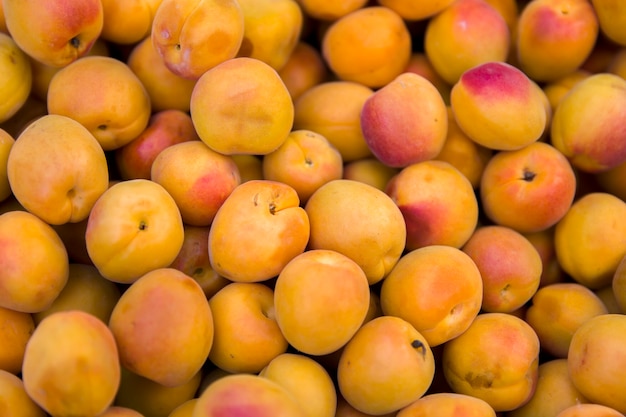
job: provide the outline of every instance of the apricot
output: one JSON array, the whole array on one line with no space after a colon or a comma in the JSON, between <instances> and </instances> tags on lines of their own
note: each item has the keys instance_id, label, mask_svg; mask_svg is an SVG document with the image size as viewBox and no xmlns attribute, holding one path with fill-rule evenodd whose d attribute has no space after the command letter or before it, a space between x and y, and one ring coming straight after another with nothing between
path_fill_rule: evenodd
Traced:
<instances>
[{"instance_id":1,"label":"apricot","mask_svg":"<svg viewBox=\"0 0 626 417\"><path fill-rule=\"evenodd\" d=\"M611 281L610 287L613 293L615 300L617 304L621 310L626 311L626 254L620 262L617 267Z\"/></svg>"},{"instance_id":2,"label":"apricot","mask_svg":"<svg viewBox=\"0 0 626 417\"><path fill-rule=\"evenodd\" d=\"M530 400L535 391L537 380L538 358L540 347L538 338L533 329L523 320L513 315L502 313L480 313L465 332L444 344L442 354L442 367L445 378L453 392L477 397L487 402L496 412L509 411L520 407Z\"/></svg>"},{"instance_id":3,"label":"apricot","mask_svg":"<svg viewBox=\"0 0 626 417\"><path fill-rule=\"evenodd\" d=\"M20 374L22 367L26 346L35 328L35 324L31 313L22 312L2 307L0 307L0 337L3 341L0 350L0 370L4 372L9 372L16 375Z\"/></svg>"},{"instance_id":4,"label":"apricot","mask_svg":"<svg viewBox=\"0 0 626 417\"><path fill-rule=\"evenodd\" d=\"M614 74L606 73L600 73L589 76L575 84L560 102L554 113L550 130L550 136L552 144L569 159L572 165L585 172L595 173L605 171L618 166L626 161L626 147L624 140L626 133L623 122L626 117L626 80Z\"/></svg>"},{"instance_id":5,"label":"apricot","mask_svg":"<svg viewBox=\"0 0 626 417\"><path fill-rule=\"evenodd\" d=\"M357 82L343 81L326 81L310 88L294 101L294 113L293 130L309 130L322 135L339 151L344 162L349 162L372 156L370 149L365 141L360 122L360 117L365 101L375 92L370 88Z\"/></svg>"},{"instance_id":6,"label":"apricot","mask_svg":"<svg viewBox=\"0 0 626 417\"><path fill-rule=\"evenodd\" d=\"M431 245L446 245L459 248L467 242L477 226L479 209L478 203L474 189L468 179L457 169L445 161L429 160L410 165L404 168L389 181L385 189L386 194L395 202L402 214L406 227L406 250L412 250Z\"/></svg>"},{"instance_id":7,"label":"apricot","mask_svg":"<svg viewBox=\"0 0 626 417\"><path fill-rule=\"evenodd\" d=\"M274 381L288 390L296 399L305 413L309 417L335 417L337 398L336 388L330 375L317 361L310 357L302 354L290 353L285 353L275 357L258 375Z\"/></svg>"},{"instance_id":8,"label":"apricot","mask_svg":"<svg viewBox=\"0 0 626 417\"><path fill-rule=\"evenodd\" d=\"M179 252L184 240L184 227L179 209L170 194L161 185L149 180L137 179L115 183L99 198L89 215L85 233L85 242L89 257L100 273L109 280L120 283L132 283L147 272L170 265Z\"/></svg>"},{"instance_id":9,"label":"apricot","mask_svg":"<svg viewBox=\"0 0 626 417\"><path fill-rule=\"evenodd\" d=\"M278 71L285 65L300 39L304 19L302 10L297 0L237 0L242 12L244 21L244 33L237 56L254 58L264 62ZM269 22L281 22L274 24Z\"/></svg>"},{"instance_id":10,"label":"apricot","mask_svg":"<svg viewBox=\"0 0 626 417\"><path fill-rule=\"evenodd\" d=\"M483 283L480 272L473 260L459 249L450 246L430 245L412 251L402 256L390 273L382 282L380 293L381 308L384 314L402 318L412 324L424 337L431 347L440 345L454 338L466 330L480 311L483 295Z\"/></svg>"},{"instance_id":11,"label":"apricot","mask_svg":"<svg viewBox=\"0 0 626 417\"><path fill-rule=\"evenodd\" d=\"M162 58L167 68L176 75L195 81L207 71L224 62L236 57L242 42L245 28L243 11L238 1L234 0L212 0L208 1L194 0L162 0L154 15L151 31L151 40L158 53Z\"/></svg>"},{"instance_id":12,"label":"apricot","mask_svg":"<svg viewBox=\"0 0 626 417\"><path fill-rule=\"evenodd\" d=\"M75 310L52 314L39 323L32 335L26 348L22 370L22 377L25 389L29 396L48 413L55 416L72 415L97 416L112 404L120 384L120 365L116 341L111 331L101 320L86 312Z\"/></svg>"},{"instance_id":13,"label":"apricot","mask_svg":"<svg viewBox=\"0 0 626 417\"><path fill-rule=\"evenodd\" d=\"M305 204L309 197L322 185L332 180L341 179L343 175L343 161L340 153L324 136L309 130L292 130L285 141L279 148L263 157L262 163L263 179L282 182L293 187L296 191L301 202Z\"/></svg>"},{"instance_id":14,"label":"apricot","mask_svg":"<svg viewBox=\"0 0 626 417\"><path fill-rule=\"evenodd\" d=\"M160 268L149 272L137 279L121 296L111 314L109 326L118 346L120 363L130 371L163 385L171 387L188 383L201 368L207 359L213 342L214 329L212 313L204 292L197 282L180 271L170 268Z\"/></svg>"},{"instance_id":15,"label":"apricot","mask_svg":"<svg viewBox=\"0 0 626 417\"><path fill-rule=\"evenodd\" d=\"M12 373L0 368L0 411L4 417L47 417L46 412L27 394L22 381L19 377Z\"/></svg>"},{"instance_id":16,"label":"apricot","mask_svg":"<svg viewBox=\"0 0 626 417\"><path fill-rule=\"evenodd\" d=\"M149 95L140 80L125 62L107 56L88 56L76 61L57 72L50 81L47 98L48 113L67 116L82 124L98 141L104 150L112 150L124 145L139 135L147 126L151 113L151 104ZM111 84L118 87L110 88Z\"/></svg>"},{"instance_id":17,"label":"apricot","mask_svg":"<svg viewBox=\"0 0 626 417\"><path fill-rule=\"evenodd\" d=\"M543 350L556 358L566 358L571 340L574 333L580 326L589 319L598 315L607 314L608 310L600 298L592 291L581 284L564 282L550 285L540 288L532 298L532 303L526 312L525 320L534 329L538 336Z\"/></svg>"},{"instance_id":18,"label":"apricot","mask_svg":"<svg viewBox=\"0 0 626 417\"><path fill-rule=\"evenodd\" d=\"M382 191L384 191L388 183L401 169L390 167L383 163L375 157L367 157L344 164L343 171L343 179L359 181L372 186Z\"/></svg>"},{"instance_id":19,"label":"apricot","mask_svg":"<svg viewBox=\"0 0 626 417\"><path fill-rule=\"evenodd\" d=\"M404 19L410 21L419 21L428 19L440 13L452 4L455 0L437 0L426 2L415 0L408 1L404 0L380 0L377 4L390 8L400 15Z\"/></svg>"},{"instance_id":20,"label":"apricot","mask_svg":"<svg viewBox=\"0 0 626 417\"><path fill-rule=\"evenodd\" d=\"M565 95L579 82L591 75L589 71L582 69L578 69L564 76L550 82L545 83L542 87L550 104L550 107L553 115L557 106Z\"/></svg>"},{"instance_id":21,"label":"apricot","mask_svg":"<svg viewBox=\"0 0 626 417\"><path fill-rule=\"evenodd\" d=\"M591 52L595 45L599 29L598 21L591 3L585 0L535 0L521 8L518 19L516 42L515 47L520 68L532 79L538 82L552 81L568 74L580 68Z\"/></svg>"},{"instance_id":22,"label":"apricot","mask_svg":"<svg viewBox=\"0 0 626 417\"><path fill-rule=\"evenodd\" d=\"M452 417L462 415L468 417L495 417L496 414L492 407L485 401L479 398L468 395L448 392L427 394L411 404L398 411L395 417L426 417L434 415L441 417Z\"/></svg>"},{"instance_id":23,"label":"apricot","mask_svg":"<svg viewBox=\"0 0 626 417\"><path fill-rule=\"evenodd\" d=\"M488 62L473 67L465 71L451 89L450 104L456 121L461 130L480 145L496 150L514 150L522 148L538 140L546 129L548 118L547 100L542 89L519 69L505 62ZM524 114L523 120L515 115Z\"/></svg>"},{"instance_id":24,"label":"apricot","mask_svg":"<svg viewBox=\"0 0 626 417\"><path fill-rule=\"evenodd\" d=\"M603 35L619 45L626 46L626 36L622 30L626 21L624 17L625 6L622 2L613 0L590 0L598 21L599 28Z\"/></svg>"},{"instance_id":25,"label":"apricot","mask_svg":"<svg viewBox=\"0 0 626 417\"><path fill-rule=\"evenodd\" d=\"M286 388L270 379L253 374L234 374L220 378L208 386L200 395L193 412L192 417L217 417L225 415L253 415L257 417L303 417L307 415L297 400Z\"/></svg>"},{"instance_id":26,"label":"apricot","mask_svg":"<svg viewBox=\"0 0 626 417\"><path fill-rule=\"evenodd\" d=\"M209 257L208 248L208 238L210 230L209 226L201 227L184 225L184 235L183 244L178 254L168 267L176 269L195 279L201 286L207 298L211 298L215 293L231 282L231 281L220 275L212 268Z\"/></svg>"},{"instance_id":27,"label":"apricot","mask_svg":"<svg viewBox=\"0 0 626 417\"><path fill-rule=\"evenodd\" d=\"M356 262L363 269L370 285L380 281L392 270L404 251L406 240L406 227L400 210L391 198L381 190L359 181L341 179L328 182L322 186L310 197L305 206L310 224L310 234L308 249L324 249L337 251ZM381 236L381 230L386 232Z\"/></svg>"},{"instance_id":28,"label":"apricot","mask_svg":"<svg viewBox=\"0 0 626 417\"><path fill-rule=\"evenodd\" d=\"M186 383L172 387L165 386L131 372L122 366L121 379L120 387L116 396L114 404L117 406L128 408L138 411L145 417L168 417L171 412L184 403L196 397L202 378L202 372L198 372Z\"/></svg>"},{"instance_id":29,"label":"apricot","mask_svg":"<svg viewBox=\"0 0 626 417\"><path fill-rule=\"evenodd\" d=\"M327 80L328 76L328 71L324 61L319 50L309 43L299 40L284 64L278 72L294 101L298 99L305 91Z\"/></svg>"},{"instance_id":30,"label":"apricot","mask_svg":"<svg viewBox=\"0 0 626 417\"><path fill-rule=\"evenodd\" d=\"M221 154L213 150L200 141L193 140L172 145L161 151L152 162L150 179L159 184L172 196L180 212L183 223L193 226L209 226L213 220L218 210L230 194L240 183L240 178L238 168L234 161L227 155Z\"/></svg>"},{"instance_id":31,"label":"apricot","mask_svg":"<svg viewBox=\"0 0 626 417\"><path fill-rule=\"evenodd\" d=\"M0 307L22 312L32 313L44 310L51 305L66 284L69 273L69 262L67 252L60 238L52 227L30 212L15 210L0 214L0 285L3 289L0 293Z\"/></svg>"},{"instance_id":32,"label":"apricot","mask_svg":"<svg viewBox=\"0 0 626 417\"><path fill-rule=\"evenodd\" d=\"M223 154L248 154L263 155L276 150L286 139L292 127L294 119L294 106L289 91L276 71L271 66L257 59L245 57L241 57L228 60L203 73L194 86L190 104L191 117L200 139L212 149Z\"/></svg>"},{"instance_id":33,"label":"apricot","mask_svg":"<svg viewBox=\"0 0 626 417\"><path fill-rule=\"evenodd\" d=\"M174 409L167 417L192 417L193 411L198 400L198 397L186 401Z\"/></svg>"},{"instance_id":34,"label":"apricot","mask_svg":"<svg viewBox=\"0 0 626 417\"><path fill-rule=\"evenodd\" d=\"M626 413L626 400L622 394L624 390L624 380L621 370L626 362L626 351L623 343L622 336L626 330L626 316L619 314L602 314L589 319L578 328L572 338L567 357L569 374L575 387L591 402L613 408L622 413Z\"/></svg>"},{"instance_id":35,"label":"apricot","mask_svg":"<svg viewBox=\"0 0 626 417\"><path fill-rule=\"evenodd\" d=\"M228 373L259 373L273 359L287 350L288 344L279 327L275 311L274 291L269 287L260 283L232 282L215 293L209 300L214 326L214 339L208 358L215 365ZM246 323L245 327L240 325Z\"/></svg>"},{"instance_id":36,"label":"apricot","mask_svg":"<svg viewBox=\"0 0 626 417\"><path fill-rule=\"evenodd\" d=\"M134 45L128 55L126 64L142 83L150 99L152 111L156 112L173 109L188 112L190 108L190 101L196 79L188 79L176 74L169 69L153 43L151 37L147 37Z\"/></svg>"},{"instance_id":37,"label":"apricot","mask_svg":"<svg viewBox=\"0 0 626 417\"><path fill-rule=\"evenodd\" d=\"M8 167L8 157L15 140L8 132L0 128L0 203L13 194L9 182L7 169Z\"/></svg>"},{"instance_id":38,"label":"apricot","mask_svg":"<svg viewBox=\"0 0 626 417\"><path fill-rule=\"evenodd\" d=\"M56 312L74 310L80 310L89 313L108 324L111 313L119 299L121 292L117 285L111 281L103 277L93 265L89 265L76 263L70 263L67 282L61 291L49 307L39 312L35 312L32 316L35 323L38 324L46 317Z\"/></svg>"},{"instance_id":39,"label":"apricot","mask_svg":"<svg viewBox=\"0 0 626 417\"><path fill-rule=\"evenodd\" d=\"M520 233L508 227L495 225L488 225L477 228L462 249L473 260L480 272L483 284L483 291L482 310L489 312L511 313L521 307L533 297L539 286L543 265L539 254L534 246Z\"/></svg>"},{"instance_id":40,"label":"apricot","mask_svg":"<svg viewBox=\"0 0 626 417\"><path fill-rule=\"evenodd\" d=\"M298 2L302 8L306 16L324 21L332 22L344 16L361 8L367 4L367 0L345 0L329 2L322 0L298 0Z\"/></svg>"},{"instance_id":41,"label":"apricot","mask_svg":"<svg viewBox=\"0 0 626 417\"><path fill-rule=\"evenodd\" d=\"M103 15L102 30L99 38L113 43L125 45L137 43L145 39L150 38L150 34L155 13L162 0L136 0L130 1L108 0L102 0Z\"/></svg>"},{"instance_id":42,"label":"apricot","mask_svg":"<svg viewBox=\"0 0 626 417\"><path fill-rule=\"evenodd\" d=\"M601 192L593 192L585 195L576 200L568 212L557 224L555 228L555 248L558 261L565 272L575 281L593 290L611 284L615 270L626 253L626 203L613 195Z\"/></svg>"},{"instance_id":43,"label":"apricot","mask_svg":"<svg viewBox=\"0 0 626 417\"><path fill-rule=\"evenodd\" d=\"M506 22L500 13L487 2L482 0L457 0L427 21L424 37L424 51L435 70L446 82L452 85L457 83L463 73L476 66L489 62L505 62L508 56L510 45L510 32Z\"/></svg>"},{"instance_id":44,"label":"apricot","mask_svg":"<svg viewBox=\"0 0 626 417\"><path fill-rule=\"evenodd\" d=\"M208 248L211 265L216 272L232 281L241 282L261 282L277 276L287 263L305 250L310 237L309 218L305 210L301 207L297 192L289 185L275 181L263 180L253 180L241 184L233 190L220 207L212 223L208 239Z\"/></svg>"},{"instance_id":45,"label":"apricot","mask_svg":"<svg viewBox=\"0 0 626 417\"><path fill-rule=\"evenodd\" d=\"M370 305L369 283L364 272L357 263L347 256L333 250L311 249L292 259L281 271L277 278L274 291L274 312L276 321L288 343L301 352L313 355L322 355L331 353L343 347L359 328L364 321Z\"/></svg>"},{"instance_id":46,"label":"apricot","mask_svg":"<svg viewBox=\"0 0 626 417\"><path fill-rule=\"evenodd\" d=\"M577 189L577 179L573 168L565 156L550 144L542 142L534 142L518 150L502 151L492 157L485 166L480 184L481 207L488 218L497 224L509 227L522 233L538 232L550 228L565 216L574 200Z\"/></svg>"},{"instance_id":47,"label":"apricot","mask_svg":"<svg viewBox=\"0 0 626 417\"><path fill-rule=\"evenodd\" d=\"M554 227L549 228L539 232L529 233L523 233L523 234L537 250L542 260L542 270L539 287L561 282L566 280L565 274L562 269L556 257L556 251L554 243Z\"/></svg>"},{"instance_id":48,"label":"apricot","mask_svg":"<svg viewBox=\"0 0 626 417\"><path fill-rule=\"evenodd\" d=\"M626 183L622 180L626 175L626 161L625 161L615 167L599 173L595 174L594 177L601 190L605 191L625 201L626 201Z\"/></svg>"},{"instance_id":49,"label":"apricot","mask_svg":"<svg viewBox=\"0 0 626 417\"><path fill-rule=\"evenodd\" d=\"M411 34L402 17L390 8L375 5L360 8L339 18L332 23L325 32L321 40L321 48L322 54L329 68L340 80L356 82L372 88L382 87L402 73L406 67L411 56L412 48ZM365 26L369 30L362 30Z\"/></svg>"},{"instance_id":50,"label":"apricot","mask_svg":"<svg viewBox=\"0 0 626 417\"><path fill-rule=\"evenodd\" d=\"M152 114L146 127L134 140L115 150L114 155L116 167L122 180L137 179L150 179L152 163L159 153L169 146L179 143L194 140L200 140L196 133L190 115L182 110L174 108L165 110L156 111Z\"/></svg>"},{"instance_id":51,"label":"apricot","mask_svg":"<svg viewBox=\"0 0 626 417\"><path fill-rule=\"evenodd\" d=\"M594 404L589 403L585 404L579 404L573 405L563 410L555 416L557 417L619 417L624 415L614 408L613 408L599 404Z\"/></svg>"},{"instance_id":52,"label":"apricot","mask_svg":"<svg viewBox=\"0 0 626 417\"><path fill-rule=\"evenodd\" d=\"M31 123L18 137L10 152L7 163L7 173L12 192L22 206L51 225L79 222L87 218L97 199L107 190L109 183L109 172L105 154L98 142L90 132L76 120L66 116L50 114L42 117Z\"/></svg>"},{"instance_id":53,"label":"apricot","mask_svg":"<svg viewBox=\"0 0 626 417\"><path fill-rule=\"evenodd\" d=\"M0 33L0 65L3 75L2 81L0 81L0 95L1 99L0 112L0 123L4 122L8 120L17 113L20 108L25 105L27 99L31 92L33 79L31 65L29 57L16 43L12 37L5 33Z\"/></svg>"},{"instance_id":54,"label":"apricot","mask_svg":"<svg viewBox=\"0 0 626 417\"><path fill-rule=\"evenodd\" d=\"M360 118L361 126L365 141L375 157L385 164L392 167L404 167L411 164L432 159L438 155L442 148L446 138L448 127L448 115L446 105L440 93L430 81L416 73L406 72L399 75L374 93L364 103Z\"/></svg>"},{"instance_id":55,"label":"apricot","mask_svg":"<svg viewBox=\"0 0 626 417\"><path fill-rule=\"evenodd\" d=\"M535 392L530 400L519 408L510 411L506 414L511 417L541 417L556 416L560 412L567 408L587 401L573 384L568 372L568 364L566 358L549 359L538 366L538 374Z\"/></svg>"},{"instance_id":56,"label":"apricot","mask_svg":"<svg viewBox=\"0 0 626 417\"><path fill-rule=\"evenodd\" d=\"M103 412L97 416L99 417L146 417L137 411L130 408L118 406L112 406L108 408Z\"/></svg>"},{"instance_id":57,"label":"apricot","mask_svg":"<svg viewBox=\"0 0 626 417\"><path fill-rule=\"evenodd\" d=\"M341 354L337 370L338 387L343 398L356 409L366 414L379 415L397 411L422 397L430 386L434 377L435 365L433 353L426 339L409 323L401 318L390 316L383 316L374 319L363 325L346 345Z\"/></svg>"},{"instance_id":58,"label":"apricot","mask_svg":"<svg viewBox=\"0 0 626 417\"><path fill-rule=\"evenodd\" d=\"M411 72L420 75L428 80L436 87L447 106L449 103L449 98L451 87L449 83L442 78L440 74L436 71L427 55L422 51L414 51L404 72Z\"/></svg>"},{"instance_id":59,"label":"apricot","mask_svg":"<svg viewBox=\"0 0 626 417\"><path fill-rule=\"evenodd\" d=\"M448 121L448 125L447 134L441 150L434 159L449 163L461 172L470 182L474 189L478 189L484 169L494 153L492 150L480 145L472 140L461 130L456 122L451 107L447 105Z\"/></svg>"},{"instance_id":60,"label":"apricot","mask_svg":"<svg viewBox=\"0 0 626 417\"><path fill-rule=\"evenodd\" d=\"M86 54L100 35L102 30L104 13L101 1L97 0L89 0L68 6L66 2L55 0L46 2L42 4L9 0L2 5L4 18L8 31L17 44L26 54L47 65L63 68Z\"/></svg>"}]
</instances>

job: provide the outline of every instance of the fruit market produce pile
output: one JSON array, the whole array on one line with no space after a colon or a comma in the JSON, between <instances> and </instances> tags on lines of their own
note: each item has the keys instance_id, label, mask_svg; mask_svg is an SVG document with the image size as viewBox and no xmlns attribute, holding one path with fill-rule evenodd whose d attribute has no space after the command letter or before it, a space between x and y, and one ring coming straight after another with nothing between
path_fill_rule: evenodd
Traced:
<instances>
[{"instance_id":1,"label":"fruit market produce pile","mask_svg":"<svg viewBox=\"0 0 626 417\"><path fill-rule=\"evenodd\" d=\"M626 72L626 2L611 0L80 0L0 0L0 416L5 417L263 417L436 416L527 417L622 416L626 411Z\"/></svg>"}]
</instances>

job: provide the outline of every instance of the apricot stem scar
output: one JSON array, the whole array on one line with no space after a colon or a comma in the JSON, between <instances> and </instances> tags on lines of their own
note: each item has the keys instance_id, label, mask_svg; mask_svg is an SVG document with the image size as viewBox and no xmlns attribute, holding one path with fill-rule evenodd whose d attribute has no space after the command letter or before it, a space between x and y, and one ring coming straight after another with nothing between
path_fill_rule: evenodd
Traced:
<instances>
[{"instance_id":1,"label":"apricot stem scar","mask_svg":"<svg viewBox=\"0 0 626 417\"><path fill-rule=\"evenodd\" d=\"M529 182L533 180L535 178L536 174L527 169L524 169L522 180Z\"/></svg>"},{"instance_id":2,"label":"apricot stem scar","mask_svg":"<svg viewBox=\"0 0 626 417\"><path fill-rule=\"evenodd\" d=\"M272 215L275 214L276 208L275 202L274 204L273 202L269 204L269 210Z\"/></svg>"},{"instance_id":3,"label":"apricot stem scar","mask_svg":"<svg viewBox=\"0 0 626 417\"><path fill-rule=\"evenodd\" d=\"M139 225L139 230L143 230L142 231L147 229L147 224L145 223L147 222L141 221Z\"/></svg>"},{"instance_id":4,"label":"apricot stem scar","mask_svg":"<svg viewBox=\"0 0 626 417\"><path fill-rule=\"evenodd\" d=\"M419 350L423 357L425 357L426 353L426 348L424 344L419 340L416 339L411 342L411 346L416 349Z\"/></svg>"},{"instance_id":5,"label":"apricot stem scar","mask_svg":"<svg viewBox=\"0 0 626 417\"><path fill-rule=\"evenodd\" d=\"M74 48L78 49L80 45L80 40L76 37L72 37L74 38L70 39L70 43Z\"/></svg>"}]
</instances>

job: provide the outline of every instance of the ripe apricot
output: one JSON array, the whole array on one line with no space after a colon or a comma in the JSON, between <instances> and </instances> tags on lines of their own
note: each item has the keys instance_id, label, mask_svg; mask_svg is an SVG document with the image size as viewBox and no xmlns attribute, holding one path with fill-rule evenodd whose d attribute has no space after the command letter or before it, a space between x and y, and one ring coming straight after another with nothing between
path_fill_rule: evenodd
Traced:
<instances>
[{"instance_id":1,"label":"ripe apricot","mask_svg":"<svg viewBox=\"0 0 626 417\"><path fill-rule=\"evenodd\" d=\"M340 80L357 82L372 88L380 87L386 84L403 72L407 65L411 55L411 35L402 18L394 10L381 6L371 6L358 9L334 21L324 34L321 47L323 56L330 69Z\"/></svg>"},{"instance_id":2,"label":"ripe apricot","mask_svg":"<svg viewBox=\"0 0 626 417\"><path fill-rule=\"evenodd\" d=\"M225 61L202 74L194 86L190 104L191 117L200 139L212 149L222 154L249 154L262 155L274 151L285 141L294 121L294 107L289 91L276 71L271 66L257 59L245 57L239 57Z\"/></svg>"}]
</instances>

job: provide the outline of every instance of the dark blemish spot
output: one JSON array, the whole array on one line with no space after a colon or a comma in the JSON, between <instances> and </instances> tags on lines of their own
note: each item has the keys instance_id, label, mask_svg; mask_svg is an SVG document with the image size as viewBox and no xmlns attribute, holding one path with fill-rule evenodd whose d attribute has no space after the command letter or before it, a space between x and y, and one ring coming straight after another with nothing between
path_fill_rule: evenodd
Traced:
<instances>
[{"instance_id":1,"label":"dark blemish spot","mask_svg":"<svg viewBox=\"0 0 626 417\"><path fill-rule=\"evenodd\" d=\"M424 358L426 355L426 346L421 341L416 339L411 342L411 346L415 349L419 351L422 355Z\"/></svg>"}]
</instances>

